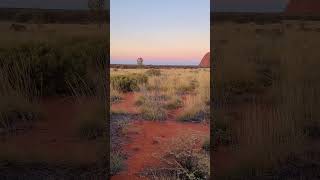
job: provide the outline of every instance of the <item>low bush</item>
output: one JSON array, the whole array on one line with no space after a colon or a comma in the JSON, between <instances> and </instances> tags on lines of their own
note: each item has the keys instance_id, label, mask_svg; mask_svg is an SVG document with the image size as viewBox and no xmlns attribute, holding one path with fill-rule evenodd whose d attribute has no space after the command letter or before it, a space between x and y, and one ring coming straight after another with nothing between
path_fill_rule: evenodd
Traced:
<instances>
[{"instance_id":1,"label":"low bush","mask_svg":"<svg viewBox=\"0 0 320 180\"><path fill-rule=\"evenodd\" d=\"M18 125L27 126L31 126L30 122L32 122L38 120L41 115L41 113L40 109L36 103L26 101L26 100L21 97L10 97L12 98L5 97L1 97L2 102L0 104L0 127L1 133L7 133L11 131L14 131Z\"/></svg>"},{"instance_id":2,"label":"low bush","mask_svg":"<svg viewBox=\"0 0 320 180\"><path fill-rule=\"evenodd\" d=\"M210 152L210 138L209 138L205 140L202 146L202 149L206 151L206 152Z\"/></svg>"},{"instance_id":3,"label":"low bush","mask_svg":"<svg viewBox=\"0 0 320 180\"><path fill-rule=\"evenodd\" d=\"M106 56L104 40L72 39L69 40L60 40L49 42L44 41L42 42L29 42L12 47L13 48L0 49L0 66L10 66L13 64L29 64L30 75L37 89L43 96L62 95L69 95L73 93L69 91L68 84L65 82L72 79L75 73L79 76L83 77L91 86L94 83L90 76L91 70L97 66L97 61L103 60Z\"/></svg>"},{"instance_id":4,"label":"low bush","mask_svg":"<svg viewBox=\"0 0 320 180\"><path fill-rule=\"evenodd\" d=\"M199 110L194 109L196 110L184 111L178 118L178 120L188 122L199 122L205 120L208 115L206 112Z\"/></svg>"},{"instance_id":5,"label":"low bush","mask_svg":"<svg viewBox=\"0 0 320 180\"><path fill-rule=\"evenodd\" d=\"M141 112L143 119L150 120L165 120L167 117L167 112L162 108L158 106L147 106L147 105L142 108Z\"/></svg>"},{"instance_id":6,"label":"low bush","mask_svg":"<svg viewBox=\"0 0 320 180\"><path fill-rule=\"evenodd\" d=\"M160 179L170 179L201 180L210 179L210 161L209 154L204 152L202 149L198 149L196 145L199 139L193 136L187 137L180 137L174 140L168 145L167 149L164 154L159 157L166 165L160 168L156 168L146 172L147 176L152 175L156 177L163 177Z\"/></svg>"},{"instance_id":7,"label":"low bush","mask_svg":"<svg viewBox=\"0 0 320 180\"><path fill-rule=\"evenodd\" d=\"M179 98L173 98L173 99L168 101L164 106L165 109L170 110L179 108L183 107L183 101Z\"/></svg>"},{"instance_id":8,"label":"low bush","mask_svg":"<svg viewBox=\"0 0 320 180\"><path fill-rule=\"evenodd\" d=\"M135 105L139 106L143 105L146 101L146 98L143 96L138 96L137 101L136 99Z\"/></svg>"},{"instance_id":9,"label":"low bush","mask_svg":"<svg viewBox=\"0 0 320 180\"><path fill-rule=\"evenodd\" d=\"M148 81L148 77L142 74L132 74L128 75L122 75L112 76L110 80L111 86L115 89L120 90L118 91L125 92L138 91L139 89L139 85L146 84Z\"/></svg>"}]
</instances>

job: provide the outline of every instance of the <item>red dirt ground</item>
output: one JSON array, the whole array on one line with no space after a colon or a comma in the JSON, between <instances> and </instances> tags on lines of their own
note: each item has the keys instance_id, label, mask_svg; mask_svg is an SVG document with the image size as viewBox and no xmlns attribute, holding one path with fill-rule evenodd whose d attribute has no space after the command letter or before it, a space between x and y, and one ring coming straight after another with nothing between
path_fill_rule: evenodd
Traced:
<instances>
[{"instance_id":1,"label":"red dirt ground","mask_svg":"<svg viewBox=\"0 0 320 180\"><path fill-rule=\"evenodd\" d=\"M135 105L134 106L135 102L135 100L136 94L135 96L133 92L128 93L124 94L120 103L112 104L111 109L116 111L119 110L124 110L126 112L133 114L135 114L139 112Z\"/></svg>"},{"instance_id":2,"label":"red dirt ground","mask_svg":"<svg viewBox=\"0 0 320 180\"><path fill-rule=\"evenodd\" d=\"M48 163L75 163L76 165L85 164L89 164L97 162L98 157L97 155L98 145L97 141L93 141L81 140L76 134L76 129L74 125L74 116L76 112L76 108L73 102L68 102L61 100L51 99L43 101L41 107L43 107L46 119L36 122L33 128L23 133L6 137L3 141L0 142L0 148L2 152L4 151L14 153L14 157L21 158L26 160L37 161L37 160L44 161Z\"/></svg>"},{"instance_id":3,"label":"red dirt ground","mask_svg":"<svg viewBox=\"0 0 320 180\"><path fill-rule=\"evenodd\" d=\"M136 132L129 132L128 134L130 141L129 143L123 146L124 151L128 154L128 158L126 162L128 168L110 179L114 180L121 180L142 179L136 174L143 170L146 167L159 165L160 161L154 155L161 155L162 151L167 148L167 142L175 138L185 135L191 136L194 135L197 137L208 137L210 129L208 124L198 123L184 123L176 121L176 118L179 113L181 113L181 109L174 110L169 112L167 120L161 122L138 120L135 121L131 124L131 128ZM116 105L116 108L121 108L125 111L127 107L131 112L138 112L138 110L134 104L134 94L131 93L124 96L124 101Z\"/></svg>"}]
</instances>

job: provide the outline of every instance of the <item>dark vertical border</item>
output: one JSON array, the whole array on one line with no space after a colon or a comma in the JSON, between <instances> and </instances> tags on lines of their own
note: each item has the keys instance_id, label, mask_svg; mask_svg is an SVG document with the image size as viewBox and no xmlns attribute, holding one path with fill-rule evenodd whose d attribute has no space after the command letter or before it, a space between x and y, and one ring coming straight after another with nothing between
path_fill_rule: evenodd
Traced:
<instances>
[{"instance_id":1,"label":"dark vertical border","mask_svg":"<svg viewBox=\"0 0 320 180\"><path fill-rule=\"evenodd\" d=\"M214 116L213 112L214 108L214 78L213 76L214 72L214 68L213 49L212 39L213 35L212 36L211 31L213 23L213 6L214 0L210 0L210 43L210 177L211 175L210 179L213 179L214 175L214 156L213 158L214 150L215 139L214 136Z\"/></svg>"},{"instance_id":2,"label":"dark vertical border","mask_svg":"<svg viewBox=\"0 0 320 180\"><path fill-rule=\"evenodd\" d=\"M106 116L106 132L108 141L107 144L106 152L107 158L106 156L107 162L108 162L106 166L107 170L106 169L107 174L107 178L105 179L110 179L110 103L109 99L110 95L110 85L109 87L110 79L110 0L106 0L107 8L107 13L108 17L107 18L107 22L108 28L106 34L107 32L107 55L105 65L106 70L105 91L105 96Z\"/></svg>"}]
</instances>

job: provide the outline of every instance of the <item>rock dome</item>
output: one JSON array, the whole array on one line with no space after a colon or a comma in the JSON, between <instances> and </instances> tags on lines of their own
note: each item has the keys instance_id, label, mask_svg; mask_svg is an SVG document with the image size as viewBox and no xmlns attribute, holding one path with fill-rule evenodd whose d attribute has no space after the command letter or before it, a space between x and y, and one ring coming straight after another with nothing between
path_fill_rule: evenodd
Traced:
<instances>
[{"instance_id":1,"label":"rock dome","mask_svg":"<svg viewBox=\"0 0 320 180\"><path fill-rule=\"evenodd\" d=\"M210 52L209 52L207 53L206 53L204 57L202 59L199 65L199 67L206 68L210 68Z\"/></svg>"}]
</instances>

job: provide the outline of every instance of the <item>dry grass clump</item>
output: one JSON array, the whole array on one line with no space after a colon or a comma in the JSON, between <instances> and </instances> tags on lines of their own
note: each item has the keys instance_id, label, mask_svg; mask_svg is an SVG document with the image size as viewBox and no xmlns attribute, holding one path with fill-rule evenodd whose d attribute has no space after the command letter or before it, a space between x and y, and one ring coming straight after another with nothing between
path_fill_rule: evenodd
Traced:
<instances>
[{"instance_id":1,"label":"dry grass clump","mask_svg":"<svg viewBox=\"0 0 320 180\"><path fill-rule=\"evenodd\" d=\"M30 73L31 69L27 61L15 62L9 65L5 62L4 58L1 64L0 62L0 100L1 98L0 107L0 133L7 133L15 130L19 124L23 126L23 127L27 127L31 126L30 122L37 120L42 113L39 107L39 102L36 96L38 95L36 90L35 85L31 78Z\"/></svg>"},{"instance_id":2,"label":"dry grass clump","mask_svg":"<svg viewBox=\"0 0 320 180\"><path fill-rule=\"evenodd\" d=\"M110 81L112 88L113 88L119 91L124 92L138 91L139 90L139 86L147 83L148 81L148 77L143 74L132 73L134 74L123 75L119 75L111 76Z\"/></svg>"},{"instance_id":3,"label":"dry grass clump","mask_svg":"<svg viewBox=\"0 0 320 180\"><path fill-rule=\"evenodd\" d=\"M110 85L110 103L115 103L119 101L120 99L121 101L122 93L118 90L114 88L114 87Z\"/></svg>"},{"instance_id":4,"label":"dry grass clump","mask_svg":"<svg viewBox=\"0 0 320 180\"><path fill-rule=\"evenodd\" d=\"M159 69L151 69L149 70L148 70L144 73L148 76L160 76L161 74L161 70Z\"/></svg>"},{"instance_id":5,"label":"dry grass clump","mask_svg":"<svg viewBox=\"0 0 320 180\"><path fill-rule=\"evenodd\" d=\"M143 104L139 107L141 107L141 113L143 118L149 120L165 120L167 117L167 112L163 107L163 105L165 101L163 100L163 96L160 95L160 91L159 90L151 92L147 92L146 90L142 90L143 97L145 97L143 101Z\"/></svg>"},{"instance_id":6,"label":"dry grass clump","mask_svg":"<svg viewBox=\"0 0 320 180\"><path fill-rule=\"evenodd\" d=\"M178 116L178 120L183 121L199 122L209 120L209 107L205 105L203 101L202 102L199 96L192 96L186 100L185 105L183 109L183 112Z\"/></svg>"},{"instance_id":7,"label":"dry grass clump","mask_svg":"<svg viewBox=\"0 0 320 180\"><path fill-rule=\"evenodd\" d=\"M162 161L164 165L159 168L150 169L145 172L146 175L153 178L164 179L181 179L188 180L201 179L205 180L210 178L210 162L209 153L205 152L201 147L201 142L203 139L194 135L190 136L182 136L172 140L168 145L166 149L164 154L158 158Z\"/></svg>"},{"instance_id":8,"label":"dry grass clump","mask_svg":"<svg viewBox=\"0 0 320 180\"><path fill-rule=\"evenodd\" d=\"M183 107L184 104L181 98L177 96L173 97L168 101L164 104L164 108L168 110L178 109L179 108Z\"/></svg>"},{"instance_id":9,"label":"dry grass clump","mask_svg":"<svg viewBox=\"0 0 320 180\"><path fill-rule=\"evenodd\" d=\"M309 174L307 167L314 162L319 165L320 159L309 155L310 151L308 147L313 146L319 139L315 131L319 130L319 114L316 108L319 104L319 82L317 68L319 64L318 60L320 56L316 47L320 46L318 32L312 31L303 32L297 29L286 29L280 34L275 31L283 24L275 24L259 27L264 29L265 33L252 36L252 25L228 23L215 25L215 34L220 34L212 41L219 43L219 38L231 38L234 43L225 44L217 46L214 53L219 61L216 61L216 70L214 76L214 84L215 88L214 95L216 110L214 114L216 127L221 136L228 136L230 145L237 158L235 167L223 174L227 177L243 179L250 178L262 178L268 176L282 179L285 174L294 176L299 172L303 178ZM303 159L302 165L297 168L291 167L298 161L288 159ZM310 22L309 26L319 26L319 22ZM237 27L244 31L233 32ZM316 154L319 154L319 149L315 149ZM233 113L231 118L226 117Z\"/></svg>"},{"instance_id":10,"label":"dry grass clump","mask_svg":"<svg viewBox=\"0 0 320 180\"><path fill-rule=\"evenodd\" d=\"M79 76L74 76L78 78L68 80L68 84L70 89L73 93L73 97L75 98L77 107L76 123L77 135L82 138L93 139L100 137L104 137L106 134L107 120L105 100L106 94L106 83L105 77L106 69L102 68L101 69L98 67L104 67L104 63L102 59L97 59L96 62L97 64L95 73L93 77L95 83L93 89L89 83L84 78Z\"/></svg>"},{"instance_id":11,"label":"dry grass clump","mask_svg":"<svg viewBox=\"0 0 320 180\"><path fill-rule=\"evenodd\" d=\"M195 122L203 121L207 121L209 120L210 112L210 80L209 73L202 71L200 71L196 76L197 81L199 82L197 87L195 91L196 95L191 96L186 100L185 105L183 109L183 112L179 115L178 119L182 121L197 121Z\"/></svg>"}]
</instances>

